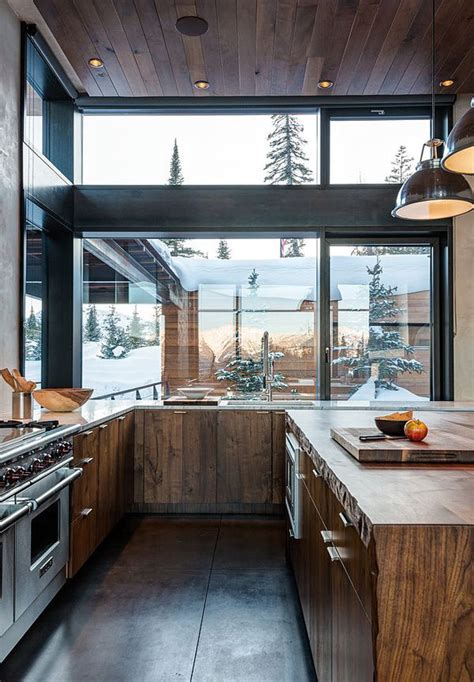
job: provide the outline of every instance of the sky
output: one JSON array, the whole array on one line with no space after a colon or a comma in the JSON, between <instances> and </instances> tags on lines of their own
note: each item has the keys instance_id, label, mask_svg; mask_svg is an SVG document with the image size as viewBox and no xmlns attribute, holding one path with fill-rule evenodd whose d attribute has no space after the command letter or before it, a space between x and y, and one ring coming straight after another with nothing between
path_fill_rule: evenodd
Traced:
<instances>
[{"instance_id":1,"label":"sky","mask_svg":"<svg viewBox=\"0 0 474 682\"><path fill-rule=\"evenodd\" d=\"M185 184L263 184L265 175L264 168L269 147L267 137L272 128L271 116L267 115L114 116L83 116L83 184L164 184L168 182L170 160L175 137L177 139ZM422 145L429 137L429 120L394 121L383 119L374 119L369 121L332 121L331 126L331 181L335 183L383 182L391 167L391 162L400 145L406 146L408 155L418 161ZM314 181L318 182L317 155L319 117L315 114L297 115L302 127L309 167L313 173Z\"/></svg>"}]
</instances>

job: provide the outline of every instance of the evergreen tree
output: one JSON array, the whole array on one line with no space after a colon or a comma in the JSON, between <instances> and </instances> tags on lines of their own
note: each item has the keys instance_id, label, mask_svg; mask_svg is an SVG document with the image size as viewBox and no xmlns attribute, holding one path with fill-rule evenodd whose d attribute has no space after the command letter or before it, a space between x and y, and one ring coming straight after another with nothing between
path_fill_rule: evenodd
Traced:
<instances>
[{"instance_id":1,"label":"evergreen tree","mask_svg":"<svg viewBox=\"0 0 474 682\"><path fill-rule=\"evenodd\" d=\"M104 359L120 359L126 357L130 349L130 344L125 330L119 325L120 319L116 312L115 306L111 305L108 313L104 322L103 339L101 350L100 357Z\"/></svg>"},{"instance_id":2,"label":"evergreen tree","mask_svg":"<svg viewBox=\"0 0 474 682\"><path fill-rule=\"evenodd\" d=\"M303 127L296 117L289 114L277 114L272 116L273 129L268 136L269 148L267 155L267 163L264 168L266 175L264 181L273 184L296 184L309 183L313 181L313 176L308 164L309 160L304 150L307 141L303 137Z\"/></svg>"},{"instance_id":3,"label":"evergreen tree","mask_svg":"<svg viewBox=\"0 0 474 682\"><path fill-rule=\"evenodd\" d=\"M410 247L404 246L386 246L383 245L379 246L358 246L353 248L350 255L359 255L363 256L368 255L395 255L418 254L430 254L430 247L426 246L414 246Z\"/></svg>"},{"instance_id":4,"label":"evergreen tree","mask_svg":"<svg viewBox=\"0 0 474 682\"><path fill-rule=\"evenodd\" d=\"M231 258L231 253L227 240L220 240L218 245L217 254L217 258L219 259L223 259L227 260Z\"/></svg>"},{"instance_id":5,"label":"evergreen tree","mask_svg":"<svg viewBox=\"0 0 474 682\"><path fill-rule=\"evenodd\" d=\"M31 307L29 315L24 324L25 334L25 359L30 361L35 360L41 360L41 323L36 316L33 307Z\"/></svg>"},{"instance_id":6,"label":"evergreen tree","mask_svg":"<svg viewBox=\"0 0 474 682\"><path fill-rule=\"evenodd\" d=\"M303 239L297 239L293 238L286 241L287 248L284 253L284 257L304 257L304 248L305 244Z\"/></svg>"},{"instance_id":7,"label":"evergreen tree","mask_svg":"<svg viewBox=\"0 0 474 682\"><path fill-rule=\"evenodd\" d=\"M385 182L390 183L403 183L410 175L412 171L412 164L414 160L413 157L408 157L406 146L401 145L397 151L394 159L391 163L391 171L385 178Z\"/></svg>"},{"instance_id":8,"label":"evergreen tree","mask_svg":"<svg viewBox=\"0 0 474 682\"><path fill-rule=\"evenodd\" d=\"M182 185L184 181L178 147L176 138L175 137L172 155L170 165L170 173L168 183L170 185Z\"/></svg>"},{"instance_id":9,"label":"evergreen tree","mask_svg":"<svg viewBox=\"0 0 474 682\"><path fill-rule=\"evenodd\" d=\"M140 319L136 305L135 305L130 324L128 330L129 346L132 350L147 345L143 338L144 332L144 328L143 324Z\"/></svg>"},{"instance_id":10,"label":"evergreen tree","mask_svg":"<svg viewBox=\"0 0 474 682\"><path fill-rule=\"evenodd\" d=\"M94 305L89 305L88 307L86 321L84 329L84 341L94 342L99 341L101 337L101 333L100 326L98 320L96 306Z\"/></svg>"},{"instance_id":11,"label":"evergreen tree","mask_svg":"<svg viewBox=\"0 0 474 682\"><path fill-rule=\"evenodd\" d=\"M206 258L207 256L201 251L193 248L192 246L186 245L187 239L171 238L166 238L161 240L163 242L169 247L171 256L191 257L196 256Z\"/></svg>"},{"instance_id":12,"label":"evergreen tree","mask_svg":"<svg viewBox=\"0 0 474 682\"><path fill-rule=\"evenodd\" d=\"M413 348L404 342L399 332L392 330L392 325L388 326L402 311L397 305L394 299L398 288L384 285L381 278L383 270L379 256L377 260L373 268L367 267L367 271L370 276L369 289L369 337L367 343L362 343L356 355L342 355L333 361L333 364L345 367L355 377L360 377L368 379L371 375L371 365L375 362L378 366L378 374L375 380L375 398L380 389L398 390L394 382L399 375L407 372L412 373L422 373L423 365L411 357L413 353ZM404 355L396 355L398 350Z\"/></svg>"},{"instance_id":13,"label":"evergreen tree","mask_svg":"<svg viewBox=\"0 0 474 682\"><path fill-rule=\"evenodd\" d=\"M241 354L239 340L237 336L236 352L235 356L230 360L224 369L217 370L216 375L217 380L230 382L231 386L239 393L246 394L251 394L263 392L263 358L261 353L257 359L251 357L243 358ZM258 282L259 274L254 268L248 278L248 283L249 295L253 297L257 297L260 286ZM279 373L275 373L273 387L277 389L287 388L283 375ZM285 356L280 352L269 353L271 359L276 360Z\"/></svg>"}]
</instances>

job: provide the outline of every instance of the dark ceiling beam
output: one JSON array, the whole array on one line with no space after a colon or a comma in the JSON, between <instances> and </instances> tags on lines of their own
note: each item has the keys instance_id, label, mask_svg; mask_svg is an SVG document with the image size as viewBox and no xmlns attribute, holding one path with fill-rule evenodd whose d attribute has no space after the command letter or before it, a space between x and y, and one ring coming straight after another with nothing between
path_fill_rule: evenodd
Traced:
<instances>
[{"instance_id":1,"label":"dark ceiling beam","mask_svg":"<svg viewBox=\"0 0 474 682\"><path fill-rule=\"evenodd\" d=\"M161 186L75 186L74 191L74 227L76 234L90 237L109 236L143 237L188 236L192 233L213 236L261 231L267 233L284 230L304 232L320 228L374 228L388 233L410 229L410 222L391 217L399 186L333 186L329 188L305 186L188 186L176 187ZM441 227L451 225L451 220L411 223L412 227Z\"/></svg>"},{"instance_id":2,"label":"dark ceiling beam","mask_svg":"<svg viewBox=\"0 0 474 682\"><path fill-rule=\"evenodd\" d=\"M99 97L79 96L74 102L81 113L92 114L109 114L118 113L149 114L154 111L169 114L203 113L210 114L220 114L224 112L241 113L271 113L277 110L281 112L289 111L296 112L319 107L345 107L349 108L360 107L369 107L426 106L430 104L429 95L381 96L333 96L329 97L325 96L281 96L217 97L207 98L185 97ZM457 97L453 95L436 95L436 102L440 105L452 105Z\"/></svg>"}]
</instances>

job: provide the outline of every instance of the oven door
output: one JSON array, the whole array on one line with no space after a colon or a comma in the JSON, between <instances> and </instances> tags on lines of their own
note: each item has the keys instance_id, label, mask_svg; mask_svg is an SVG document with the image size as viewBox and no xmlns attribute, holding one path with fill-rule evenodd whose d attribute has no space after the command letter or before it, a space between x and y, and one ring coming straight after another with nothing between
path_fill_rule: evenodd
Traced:
<instances>
[{"instance_id":1,"label":"oven door","mask_svg":"<svg viewBox=\"0 0 474 682\"><path fill-rule=\"evenodd\" d=\"M9 528L0 534L0 637L12 626L14 619L14 530L12 525ZM8 512L9 505L0 505L0 516Z\"/></svg>"},{"instance_id":2,"label":"oven door","mask_svg":"<svg viewBox=\"0 0 474 682\"><path fill-rule=\"evenodd\" d=\"M80 469L62 468L31 487L29 493L35 504L36 509L28 516L18 522L15 528L16 569L15 574L15 619L19 618L58 573L66 568L69 550L69 484L82 473Z\"/></svg>"},{"instance_id":3,"label":"oven door","mask_svg":"<svg viewBox=\"0 0 474 682\"><path fill-rule=\"evenodd\" d=\"M300 491L299 458L300 449L297 441L293 434L287 432L286 437L285 497L285 503L288 514L291 527L291 534L295 539L299 539L301 535L300 523L301 515L300 509L301 501Z\"/></svg>"}]
</instances>

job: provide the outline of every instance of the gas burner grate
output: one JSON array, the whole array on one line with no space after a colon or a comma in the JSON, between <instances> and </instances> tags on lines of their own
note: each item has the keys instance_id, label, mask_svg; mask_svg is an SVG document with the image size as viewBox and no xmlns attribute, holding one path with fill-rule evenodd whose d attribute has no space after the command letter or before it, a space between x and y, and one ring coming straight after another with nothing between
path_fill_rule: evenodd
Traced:
<instances>
[{"instance_id":1,"label":"gas burner grate","mask_svg":"<svg viewBox=\"0 0 474 682\"><path fill-rule=\"evenodd\" d=\"M17 428L24 428L25 425L21 421L11 420L0 420L0 428L10 428L8 429Z\"/></svg>"}]
</instances>

